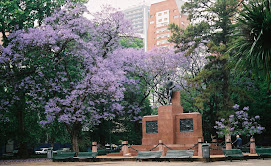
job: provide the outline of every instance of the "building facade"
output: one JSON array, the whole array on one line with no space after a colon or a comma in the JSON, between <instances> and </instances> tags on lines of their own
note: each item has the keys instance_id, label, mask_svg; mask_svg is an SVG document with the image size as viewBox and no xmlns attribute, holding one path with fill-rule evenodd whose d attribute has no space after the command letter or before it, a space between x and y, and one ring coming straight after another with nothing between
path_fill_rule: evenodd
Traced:
<instances>
[{"instance_id":1,"label":"building facade","mask_svg":"<svg viewBox=\"0 0 271 166\"><path fill-rule=\"evenodd\" d=\"M152 50L153 48L160 47L170 47L174 45L168 42L168 38L170 37L171 33L168 29L168 25L171 23L174 23L183 28L185 28L188 26L189 22L187 19L188 15L181 14L181 7L184 3L184 1L180 0L166 0L164 1L152 4L150 7L149 17L148 22L147 41L147 50Z\"/></svg>"},{"instance_id":2,"label":"building facade","mask_svg":"<svg viewBox=\"0 0 271 166\"><path fill-rule=\"evenodd\" d=\"M139 5L141 6L132 7L123 11L124 14L126 19L131 21L132 25L133 28L136 34L140 36L143 40L145 48L146 51L147 47L147 39L148 21L149 11L150 7L146 5Z\"/></svg>"}]
</instances>

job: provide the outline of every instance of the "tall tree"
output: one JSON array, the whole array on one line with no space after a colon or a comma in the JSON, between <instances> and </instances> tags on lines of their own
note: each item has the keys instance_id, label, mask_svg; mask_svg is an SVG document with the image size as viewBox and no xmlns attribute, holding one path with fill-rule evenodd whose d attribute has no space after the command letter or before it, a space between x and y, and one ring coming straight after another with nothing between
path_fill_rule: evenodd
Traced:
<instances>
[{"instance_id":1,"label":"tall tree","mask_svg":"<svg viewBox=\"0 0 271 166\"><path fill-rule=\"evenodd\" d=\"M82 6L74 4L69 4L51 16L45 19L44 24L40 27L23 30L19 30L9 35L10 41L9 45L3 49L3 53L1 57L1 70L4 82L1 87L6 95L12 96L12 98L1 98L6 105L2 105L8 112L17 102L21 109L30 110L34 110L45 109L46 119L42 124L52 123L55 119L64 124L72 137L74 151L78 152L78 148L77 139L83 125L94 125L98 123L100 118L113 118L116 114L121 113L122 107L119 102L123 95L124 88L122 87L125 77L124 73L120 67L107 58L109 53L119 46L120 34L129 34L131 29L128 22L124 20L123 14L107 7L103 12L104 18L100 15L91 21L82 16L86 12L86 8ZM4 101L9 99L12 101Z\"/></svg>"},{"instance_id":2,"label":"tall tree","mask_svg":"<svg viewBox=\"0 0 271 166\"><path fill-rule=\"evenodd\" d=\"M255 74L261 75L260 72L264 73L269 83L268 86L268 91L270 91L271 85L271 78L270 80L271 72L271 47L270 49L271 41L270 37L271 35L271 0L257 0L255 1L251 1L246 5L244 5L244 8L239 17L238 23L238 27L237 31L235 35L236 39L232 48L237 67L241 67L242 69L254 71Z\"/></svg>"},{"instance_id":3,"label":"tall tree","mask_svg":"<svg viewBox=\"0 0 271 166\"><path fill-rule=\"evenodd\" d=\"M233 86L231 86L232 80L232 75L229 66L229 54L226 52L231 44L231 40L230 36L234 30L234 17L238 11L239 2L234 0L216 0L212 1L202 0L192 0L185 3L183 11L189 14L189 18L192 23L184 31L175 25L171 25L170 28L174 34L170 39L170 41L175 43L177 48L180 50L186 51L186 55L195 55L200 50L200 54L204 54L207 55L208 63L195 77L189 77L188 82L193 85L197 93L196 97L194 98L195 104L201 111L204 117L204 128L214 133L215 133L212 127L217 116L227 116L230 114L233 103L231 96L233 90Z\"/></svg>"},{"instance_id":4,"label":"tall tree","mask_svg":"<svg viewBox=\"0 0 271 166\"><path fill-rule=\"evenodd\" d=\"M45 17L49 16L56 10L60 10L61 6L69 2L76 2L85 3L85 0L73 0L69 1L63 0L55 0L57 1L49 0L16 0L12 1L6 0L0 1L0 23L1 39L3 42L3 46L7 46L9 42L8 35L14 31L21 29L25 29L29 28L34 27L34 24L41 25ZM25 157L27 156L27 142L29 142L28 138L29 134L25 134L27 129L25 120L26 118L27 104L23 104L29 100L25 94L28 91L23 91L21 87L18 86L23 79L29 75L31 75L32 71L27 69L25 70L20 69L13 71L19 72L11 80L13 79L13 82L7 82L5 83L1 82L1 88L5 89L2 98L8 98L7 93L11 99L8 103L13 105L10 109L15 111L14 117L16 117L13 122L18 122L10 128L5 129L14 129L14 132L7 132L13 135L13 139L18 140L19 144L19 155ZM24 102L12 99L15 93L20 98L24 98ZM24 136L20 139L15 139L14 137L20 138L18 135ZM5 80L7 75L3 75L3 77ZM2 53L2 48L0 48L0 52ZM35 124L34 121L30 123ZM28 118L29 120L32 118ZM19 81L16 83L14 82ZM15 84L20 83L17 85Z\"/></svg>"}]
</instances>

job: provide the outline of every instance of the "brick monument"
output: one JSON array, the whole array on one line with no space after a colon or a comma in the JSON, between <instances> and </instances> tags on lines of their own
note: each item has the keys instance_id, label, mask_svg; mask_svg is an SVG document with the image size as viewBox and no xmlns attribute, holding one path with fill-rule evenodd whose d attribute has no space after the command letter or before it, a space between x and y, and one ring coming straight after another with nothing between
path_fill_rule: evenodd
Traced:
<instances>
[{"instance_id":1,"label":"brick monument","mask_svg":"<svg viewBox=\"0 0 271 166\"><path fill-rule=\"evenodd\" d=\"M170 146L182 145L185 147L191 146L197 143L199 138L203 138L202 129L202 116L199 112L189 113L183 113L183 108L180 103L180 92L178 91L173 93L172 100L172 104L168 105L160 106L158 109L158 115L144 116L142 120L142 145L154 145L159 143L159 140L162 140L163 143Z\"/></svg>"},{"instance_id":2,"label":"brick monument","mask_svg":"<svg viewBox=\"0 0 271 166\"><path fill-rule=\"evenodd\" d=\"M151 150L156 151L158 150L163 151L163 157L169 149L180 150L194 150L194 155L202 157L202 148L201 144L204 140L203 141L202 124L202 116L199 112L189 113L183 113L183 108L181 105L180 92L178 91L173 93L171 101L172 104L158 107L158 115L144 116L142 120L142 145L131 145L131 148L128 148L128 143L127 141L123 143L122 151L118 154L114 155L131 156L136 156L138 151L147 151Z\"/></svg>"}]
</instances>

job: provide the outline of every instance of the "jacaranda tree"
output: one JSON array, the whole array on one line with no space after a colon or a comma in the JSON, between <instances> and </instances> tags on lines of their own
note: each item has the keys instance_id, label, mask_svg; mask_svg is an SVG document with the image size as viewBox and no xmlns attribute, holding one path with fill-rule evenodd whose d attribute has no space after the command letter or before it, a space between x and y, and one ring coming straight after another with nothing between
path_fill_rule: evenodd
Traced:
<instances>
[{"instance_id":1,"label":"jacaranda tree","mask_svg":"<svg viewBox=\"0 0 271 166\"><path fill-rule=\"evenodd\" d=\"M218 136L221 137L228 135L239 135L252 136L255 134L261 134L262 132L265 128L261 126L258 122L260 120L260 116L256 115L255 117L250 117L247 112L249 109L249 107L245 107L241 110L239 110L239 105L235 104L233 107L235 111L235 113L229 116L227 120L223 118L218 121L216 121L216 126L214 126L214 127L217 131Z\"/></svg>"},{"instance_id":2,"label":"jacaranda tree","mask_svg":"<svg viewBox=\"0 0 271 166\"><path fill-rule=\"evenodd\" d=\"M128 75L127 76L135 81L137 86L143 91L143 97L139 103L139 105L146 99L150 97L150 93L155 96L155 102L163 105L166 104L167 97L165 92L165 88L169 78L175 82L176 90L181 88L179 83L180 75L185 75L184 71L191 67L191 63L192 61L190 57L184 56L183 52L175 53L173 49L164 48L160 48L147 52L142 51L144 50L128 49L121 49L114 52L115 56L120 55L123 59L121 61L125 67L124 68ZM131 91L135 92L138 90L132 87Z\"/></svg>"},{"instance_id":3,"label":"jacaranda tree","mask_svg":"<svg viewBox=\"0 0 271 166\"><path fill-rule=\"evenodd\" d=\"M83 125L93 125L99 123L99 119L104 118L112 118L114 114L121 113L122 107L119 102L123 97L123 91L125 90L122 85L126 78L122 69L107 58L107 54L117 48L121 36L130 33L130 24L124 18L122 13L114 11L110 8L105 9L106 17L97 17L93 20L89 20L82 16L87 9L83 6L70 3L50 17L46 18L42 26L25 30L20 30L10 34L9 38L12 42L4 49L0 60L1 64L1 72L6 80L1 84L6 96L7 94L13 98L1 97L1 110L8 111L17 104L23 109L30 111L44 109L46 116L46 120L40 122L44 125L51 123L56 120L65 124L68 132L72 135L73 150L78 152L78 148L77 137ZM6 113L1 113L4 120Z\"/></svg>"}]
</instances>

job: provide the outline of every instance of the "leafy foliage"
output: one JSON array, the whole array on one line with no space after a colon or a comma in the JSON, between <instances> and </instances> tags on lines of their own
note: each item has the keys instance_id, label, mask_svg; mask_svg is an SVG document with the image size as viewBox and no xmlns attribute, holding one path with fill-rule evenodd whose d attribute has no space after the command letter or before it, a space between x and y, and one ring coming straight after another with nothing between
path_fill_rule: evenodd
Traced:
<instances>
[{"instance_id":1,"label":"leafy foliage","mask_svg":"<svg viewBox=\"0 0 271 166\"><path fill-rule=\"evenodd\" d=\"M131 38L127 37L129 38L124 38L120 40L120 44L125 48L137 48L139 49L144 47L144 44L142 39L138 38Z\"/></svg>"},{"instance_id":2,"label":"leafy foliage","mask_svg":"<svg viewBox=\"0 0 271 166\"><path fill-rule=\"evenodd\" d=\"M238 30L235 36L237 38L232 48L234 52L234 58L236 62L236 65L247 70L254 69L255 73L259 73L259 71L263 71L266 75L266 76L269 81L271 74L271 47L270 49L271 41L270 39L271 35L271 1L269 0L258 0L254 1L250 1L246 6L244 3L244 10L240 14L238 25ZM270 88L270 82L269 85Z\"/></svg>"},{"instance_id":3,"label":"leafy foliage","mask_svg":"<svg viewBox=\"0 0 271 166\"><path fill-rule=\"evenodd\" d=\"M204 67L199 69L194 75L186 78L187 85L190 85L190 89L184 92L193 95L191 102L194 102L193 107L203 114L203 128L207 137L207 135L215 134L213 127L218 116L219 117L228 117L232 112L231 108L233 104L233 92L237 91L236 87L233 84L234 76L231 70L231 66L229 62L230 55L227 53L232 41L231 35L234 31L235 27L234 23L235 19L234 17L238 12L238 6L241 4L237 1L231 0L217 0L213 1L201 0L192 0L186 2L183 7L183 11L189 14L189 18L191 22L187 29L183 30L173 24L170 28L174 35L170 38L170 41L175 43L176 48L181 51L185 51L185 55L193 57L198 56L206 57L207 61Z\"/></svg>"},{"instance_id":4,"label":"leafy foliage","mask_svg":"<svg viewBox=\"0 0 271 166\"><path fill-rule=\"evenodd\" d=\"M32 27L34 27L35 22L36 20L40 26L45 18L51 15L54 11L54 10L58 10L62 7L61 6L67 3L67 0L53 0L55 1L49 0L18 0L14 1L6 0L1 0L0 5L0 30L1 32L3 37L3 41L5 46L8 44L8 40L7 35L13 31L16 30L20 29L24 29ZM68 2L72 2L85 3L88 1L84 0L72 0Z\"/></svg>"}]
</instances>

